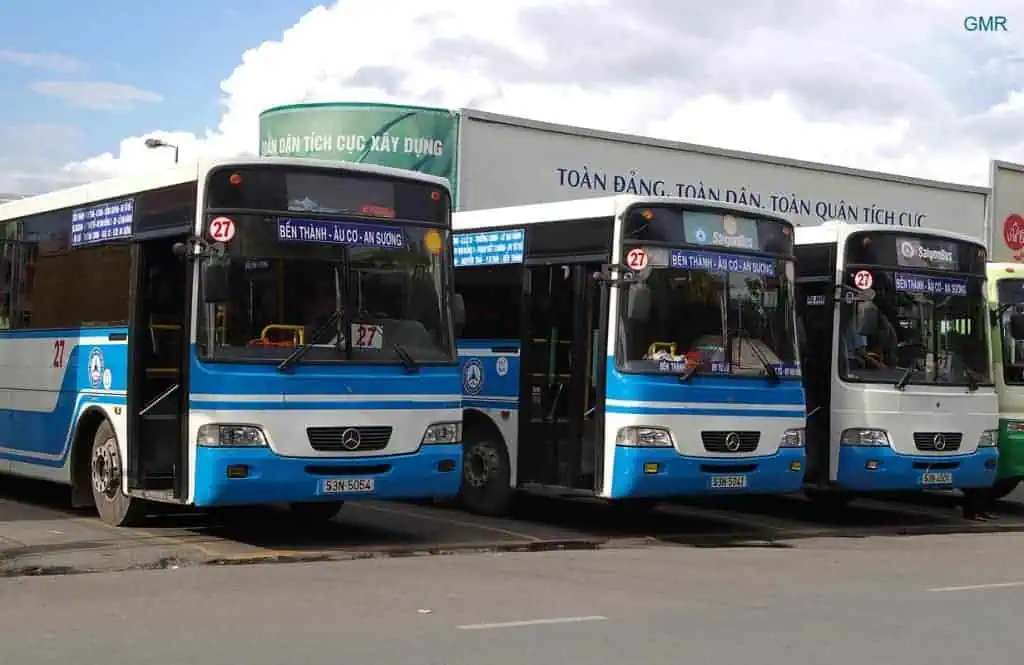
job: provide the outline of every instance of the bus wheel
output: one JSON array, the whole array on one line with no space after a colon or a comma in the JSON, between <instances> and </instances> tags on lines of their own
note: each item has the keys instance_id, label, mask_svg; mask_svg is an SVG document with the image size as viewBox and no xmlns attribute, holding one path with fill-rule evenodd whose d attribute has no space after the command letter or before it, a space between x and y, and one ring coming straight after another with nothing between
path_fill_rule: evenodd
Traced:
<instances>
[{"instance_id":1,"label":"bus wheel","mask_svg":"<svg viewBox=\"0 0 1024 665\"><path fill-rule=\"evenodd\" d=\"M491 435L470 432L463 445L463 474L460 495L463 506L472 513L489 516L500 516L506 514L510 507L513 493L510 484L510 466L505 446Z\"/></svg>"},{"instance_id":2,"label":"bus wheel","mask_svg":"<svg viewBox=\"0 0 1024 665\"><path fill-rule=\"evenodd\" d=\"M295 503L289 504L289 510L293 518L301 524L316 525L328 522L338 515L344 505L344 501L333 501L329 502L311 502Z\"/></svg>"},{"instance_id":3,"label":"bus wheel","mask_svg":"<svg viewBox=\"0 0 1024 665\"><path fill-rule=\"evenodd\" d=\"M990 488L989 493L990 498L993 502L1004 498L1016 489L1021 479L1019 478L1004 478L996 481L994 485Z\"/></svg>"},{"instance_id":4,"label":"bus wheel","mask_svg":"<svg viewBox=\"0 0 1024 665\"><path fill-rule=\"evenodd\" d=\"M99 516L102 521L113 526L133 526L143 521L146 509L145 502L125 495L122 490L124 466L121 459L117 440L112 425L105 419L97 430L93 440L90 456L90 477L93 499Z\"/></svg>"}]
</instances>

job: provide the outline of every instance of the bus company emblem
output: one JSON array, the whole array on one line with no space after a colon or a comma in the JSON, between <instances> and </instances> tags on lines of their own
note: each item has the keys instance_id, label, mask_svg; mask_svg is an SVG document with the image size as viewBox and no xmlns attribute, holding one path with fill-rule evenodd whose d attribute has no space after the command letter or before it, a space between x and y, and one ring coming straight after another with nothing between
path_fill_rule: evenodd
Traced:
<instances>
[{"instance_id":1,"label":"bus company emblem","mask_svg":"<svg viewBox=\"0 0 1024 665\"><path fill-rule=\"evenodd\" d=\"M341 435L341 441L342 445L346 450L353 451L359 447L361 443L361 436L359 432L356 428L346 428Z\"/></svg>"},{"instance_id":2,"label":"bus company emblem","mask_svg":"<svg viewBox=\"0 0 1024 665\"><path fill-rule=\"evenodd\" d=\"M478 358L471 358L466 363L463 369L463 379L465 392L472 395L478 394L482 387L484 380L483 368Z\"/></svg>"},{"instance_id":3,"label":"bus company emblem","mask_svg":"<svg viewBox=\"0 0 1024 665\"><path fill-rule=\"evenodd\" d=\"M730 432L725 439L725 447L730 452L737 452L740 448L741 443L739 435L735 432Z\"/></svg>"},{"instance_id":4,"label":"bus company emblem","mask_svg":"<svg viewBox=\"0 0 1024 665\"><path fill-rule=\"evenodd\" d=\"M900 245L900 250L903 256L908 259L914 258L916 253L913 244L908 241L903 241Z\"/></svg>"},{"instance_id":5,"label":"bus company emblem","mask_svg":"<svg viewBox=\"0 0 1024 665\"><path fill-rule=\"evenodd\" d=\"M92 387L97 388L102 384L104 371L104 362L102 350L95 346L90 352L88 360L88 375L89 381Z\"/></svg>"},{"instance_id":6,"label":"bus company emblem","mask_svg":"<svg viewBox=\"0 0 1024 665\"><path fill-rule=\"evenodd\" d=\"M933 439L933 445L934 449L938 451L942 451L946 449L946 441L944 435L938 432Z\"/></svg>"}]
</instances>

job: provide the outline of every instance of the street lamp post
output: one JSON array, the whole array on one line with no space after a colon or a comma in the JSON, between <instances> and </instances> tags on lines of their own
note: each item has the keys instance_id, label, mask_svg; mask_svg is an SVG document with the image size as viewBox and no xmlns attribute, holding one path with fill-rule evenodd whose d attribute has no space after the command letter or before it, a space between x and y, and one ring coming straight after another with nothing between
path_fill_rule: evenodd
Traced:
<instances>
[{"instance_id":1,"label":"street lamp post","mask_svg":"<svg viewBox=\"0 0 1024 665\"><path fill-rule=\"evenodd\" d=\"M151 137L146 139L144 143L147 148L152 149L163 148L165 147L174 149L174 163L177 164L179 160L179 149L177 145L169 143L160 139Z\"/></svg>"}]
</instances>

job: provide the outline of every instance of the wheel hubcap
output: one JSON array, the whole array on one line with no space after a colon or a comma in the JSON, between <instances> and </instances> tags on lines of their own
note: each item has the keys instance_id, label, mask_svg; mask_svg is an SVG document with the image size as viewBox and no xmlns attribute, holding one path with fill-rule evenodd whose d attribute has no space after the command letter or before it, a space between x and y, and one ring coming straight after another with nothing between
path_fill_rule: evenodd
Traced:
<instances>
[{"instance_id":1,"label":"wheel hubcap","mask_svg":"<svg viewBox=\"0 0 1024 665\"><path fill-rule=\"evenodd\" d=\"M484 487L499 467L500 462L497 451L489 444L479 443L474 445L467 451L464 462L464 473L466 481L474 487L479 488Z\"/></svg>"},{"instance_id":2,"label":"wheel hubcap","mask_svg":"<svg viewBox=\"0 0 1024 665\"><path fill-rule=\"evenodd\" d=\"M112 499L120 487L121 479L121 468L116 439L111 438L94 447L91 460L92 478L93 486L96 492Z\"/></svg>"}]
</instances>

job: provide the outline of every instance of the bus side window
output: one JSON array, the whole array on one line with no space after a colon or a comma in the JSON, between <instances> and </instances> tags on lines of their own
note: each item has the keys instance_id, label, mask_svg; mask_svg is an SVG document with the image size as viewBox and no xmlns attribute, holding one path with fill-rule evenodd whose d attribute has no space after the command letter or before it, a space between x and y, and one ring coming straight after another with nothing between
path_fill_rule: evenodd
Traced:
<instances>
[{"instance_id":1,"label":"bus side window","mask_svg":"<svg viewBox=\"0 0 1024 665\"><path fill-rule=\"evenodd\" d=\"M468 267L455 269L455 290L463 296L466 313L466 322L460 337L466 339L519 340L521 335L519 306L522 292L522 265L503 265L491 267Z\"/></svg>"}]
</instances>

